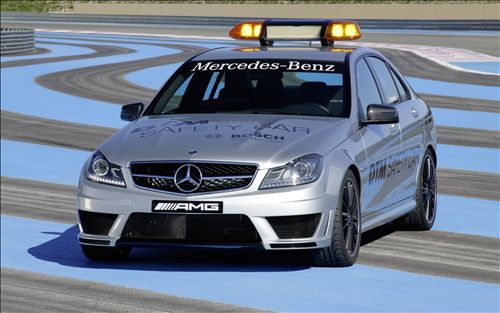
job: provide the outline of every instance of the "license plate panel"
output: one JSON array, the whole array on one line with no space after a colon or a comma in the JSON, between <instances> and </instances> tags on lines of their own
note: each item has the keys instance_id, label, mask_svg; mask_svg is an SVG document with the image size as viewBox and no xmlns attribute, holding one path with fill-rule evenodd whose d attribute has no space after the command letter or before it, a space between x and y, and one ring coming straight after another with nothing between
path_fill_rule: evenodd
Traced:
<instances>
[{"instance_id":1,"label":"license plate panel","mask_svg":"<svg viewBox=\"0 0 500 313\"><path fill-rule=\"evenodd\" d=\"M219 201L178 201L156 200L152 200L152 212L159 213L211 213L218 214L223 213L223 202Z\"/></svg>"}]
</instances>

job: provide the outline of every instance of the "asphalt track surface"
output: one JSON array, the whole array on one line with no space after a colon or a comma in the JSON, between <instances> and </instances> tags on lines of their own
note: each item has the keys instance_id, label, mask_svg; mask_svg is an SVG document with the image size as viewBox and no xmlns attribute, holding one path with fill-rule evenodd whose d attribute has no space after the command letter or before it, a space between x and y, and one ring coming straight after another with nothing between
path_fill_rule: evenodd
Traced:
<instances>
[{"instance_id":1,"label":"asphalt track surface","mask_svg":"<svg viewBox=\"0 0 500 313\"><path fill-rule=\"evenodd\" d=\"M114 133L117 129L77 124L28 116L10 112L1 111L1 128L2 138L19 141L68 148L74 148L80 150L93 151L106 139ZM438 169L439 193L454 195L487 199L500 200L500 175L489 173L447 169ZM477 141L482 142L482 133L498 136L498 132L490 131L469 131L469 136L476 135ZM462 142L466 145L472 146L468 136L465 140L459 129L452 135L456 136L456 142ZM492 142L498 147L498 139L492 138ZM485 146L490 147L487 142Z\"/></svg>"},{"instance_id":2,"label":"asphalt track surface","mask_svg":"<svg viewBox=\"0 0 500 313\"><path fill-rule=\"evenodd\" d=\"M161 65L177 63L190 57L204 50L194 46L179 44L163 44L154 42L147 45L172 48L181 51L175 54L124 62L80 68L52 73L37 77L35 81L43 87L59 92L81 97L112 103L121 104L140 101L147 104L155 94L156 90L131 83L125 79L126 74L142 69ZM10 114L2 115L2 129L5 133L3 138L12 139L21 136L40 139L46 141L57 141L59 136L70 137L58 142L70 144L73 148L77 142L86 147L79 146L75 148L85 149L89 146L88 142L76 139L91 136L83 133L90 128L65 123L70 129L63 130L64 125L59 125L61 132L52 130L53 122L44 120L37 122L37 118L19 116L14 120ZM486 85L498 80L499 76L475 74L451 70L435 63L430 65L431 61L415 56L409 52L386 49L383 51L389 59L397 64L400 71L405 75L412 75L437 80L466 83L476 78ZM437 128L439 143L469 146L497 148L500 144L500 133L497 131L441 126ZM475 173L482 183L473 182L469 181L463 188L453 188L459 180L469 174L460 172L447 172L447 179L440 184L443 190L457 195L470 196L480 196L487 199L500 199L500 188L498 184L500 177L492 177L486 173ZM461 109L465 106L468 110L475 111L493 111L498 110L498 106L495 101L482 100L476 104L470 99L423 95L424 99L433 107ZM119 50L106 46L100 49L95 45L79 44L97 52L80 56L82 58L96 57L106 55L102 50L106 50L111 55L121 53L131 53L126 49ZM115 44L132 43L122 40L106 40ZM426 66L421 67L418 62L412 62L414 56ZM40 60L38 64L44 62L48 63L54 60ZM21 123L30 123L29 127L22 127ZM94 141L100 143L106 139L104 137ZM104 42L98 39L86 39L89 41ZM18 61L19 66L24 66L23 61ZM27 63L36 61L26 59ZM427 71L428 67L436 70ZM32 139L30 142L38 143ZM91 150L98 146L94 145Z\"/></svg>"},{"instance_id":3,"label":"asphalt track surface","mask_svg":"<svg viewBox=\"0 0 500 313\"><path fill-rule=\"evenodd\" d=\"M161 65L177 63L186 60L192 56L204 50L194 46L169 44L167 45L156 44L156 46L165 47L180 50L181 52L174 54L139 60L89 67L81 71L77 70L71 70L49 74L37 77L35 81L43 87L60 92L101 101L121 104L140 101L148 104L156 92L154 90L136 85L125 80L124 76L129 73L142 69Z\"/></svg>"},{"instance_id":4,"label":"asphalt track surface","mask_svg":"<svg viewBox=\"0 0 500 313\"><path fill-rule=\"evenodd\" d=\"M78 47L84 47L95 51L94 53L81 55L75 55L56 57L49 57L33 59L17 60L2 62L1 68L4 68L33 65L38 64L76 60L95 58L106 56L110 56L135 52L133 50L121 47L113 46L85 44L64 44L66 45ZM53 45L58 43L49 42L41 40L37 40L37 44L46 44Z\"/></svg>"},{"instance_id":5,"label":"asphalt track surface","mask_svg":"<svg viewBox=\"0 0 500 313\"><path fill-rule=\"evenodd\" d=\"M364 234L359 263L411 272L500 284L500 240L493 238L437 231L417 233L397 231L390 224ZM204 301L174 297L133 289L64 278L43 275L2 268L2 311L67 311L68 306L82 311L164 311L166 307L171 311L249 311L250 309ZM124 79L125 74L144 68L183 61L201 49L194 46L169 44L168 47L178 49L179 53L160 57L52 73L37 78L37 82L47 88L82 97L120 104L140 100L147 102L154 94L154 90L133 84ZM1 177L1 210L3 214L67 223L75 223L74 199L75 187L35 181ZM91 151L113 133L116 129L70 123L1 111L1 137L7 139ZM439 169L439 193L487 199L500 200L500 179L498 174L446 169ZM474 74L442 69L437 64L425 65L435 67L435 71L422 70L421 63L408 62L416 56L406 52L383 51L405 75L410 72L414 76L437 80L498 86L498 76L475 78ZM438 130L440 143L468 146L499 148L499 132L439 126ZM413 40L422 44L463 47L468 45L483 53L498 54L498 50L485 40L471 37L459 38L452 37L440 38L431 37L370 34L368 41L385 40L409 42ZM432 107L449 108L498 113L498 102L492 101L423 95ZM81 45L96 51L90 57L130 53L129 49L119 47L119 43L108 45L89 44ZM64 59L39 58L25 61L32 64L63 61ZM217 30L198 29L202 34L217 35ZM4 62L8 66L27 66L19 61ZM127 31L127 27L109 25L108 29ZM174 32L182 33L187 31L179 27ZM89 58L89 54L79 57ZM33 296L26 297L27 292Z\"/></svg>"},{"instance_id":6,"label":"asphalt track surface","mask_svg":"<svg viewBox=\"0 0 500 313\"><path fill-rule=\"evenodd\" d=\"M16 270L2 268L1 273L2 280L1 289L2 299L0 307L1 312L25 312L29 313L50 312L79 312L83 313L94 312L129 312L133 313L174 312L264 312L264 311L218 303L187 298L176 297L160 293L151 292L119 286L51 276Z\"/></svg>"},{"instance_id":7,"label":"asphalt track surface","mask_svg":"<svg viewBox=\"0 0 500 313\"><path fill-rule=\"evenodd\" d=\"M467 235L436 231L415 233L415 232L396 231L390 224L372 231L363 234L363 247L360 253L359 263L438 276L450 277L492 283L500 283L500 272L498 268L500 256L500 241L493 238ZM6 214L66 223L71 223L75 221L74 203L76 188L71 186L55 184L50 184L34 181L1 177L2 193L1 197L2 207L2 214ZM18 201L22 196L23 202Z\"/></svg>"},{"instance_id":8,"label":"asphalt track surface","mask_svg":"<svg viewBox=\"0 0 500 313\"><path fill-rule=\"evenodd\" d=\"M1 27L19 27L51 29L57 30L61 29L65 30L86 31L101 31L128 33L148 33L161 35L166 34L171 34L183 36L191 36L194 34L202 36L209 36L226 37L230 28L228 27L197 27L193 25L196 28L181 26L166 25L116 24L118 25L99 23L75 23L53 22L25 21L13 22L15 21L3 21ZM373 42L401 44L417 44L431 46L460 48L467 49L494 56L500 57L500 51L498 48L498 39L495 35L478 37L466 35L434 35L430 36L425 34L371 33L363 33L363 37L359 40L362 42Z\"/></svg>"},{"instance_id":9,"label":"asphalt track surface","mask_svg":"<svg viewBox=\"0 0 500 313\"><path fill-rule=\"evenodd\" d=\"M39 55L47 53L51 52L50 51L50 50L45 48L35 47L36 48L32 51L20 53L10 54L4 54L1 56L24 56ZM3 65L2 66L3 68Z\"/></svg>"}]
</instances>

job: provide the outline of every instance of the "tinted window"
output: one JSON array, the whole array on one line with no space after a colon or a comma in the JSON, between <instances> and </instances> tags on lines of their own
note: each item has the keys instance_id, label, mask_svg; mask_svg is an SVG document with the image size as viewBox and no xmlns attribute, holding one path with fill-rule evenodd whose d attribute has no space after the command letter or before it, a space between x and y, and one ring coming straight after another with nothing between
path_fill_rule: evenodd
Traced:
<instances>
[{"instance_id":1,"label":"tinted window","mask_svg":"<svg viewBox=\"0 0 500 313\"><path fill-rule=\"evenodd\" d=\"M400 101L399 94L393 79L385 62L380 59L372 57L369 57L368 60L371 66L372 66L380 84L384 95L386 104L391 104L396 103Z\"/></svg>"},{"instance_id":2,"label":"tinted window","mask_svg":"<svg viewBox=\"0 0 500 313\"><path fill-rule=\"evenodd\" d=\"M343 85L343 63L328 63L317 61L255 60L231 60L227 61L192 62L185 65L171 83L160 91L160 96L153 106L149 114L220 113L259 114L282 114L344 117L348 115L348 105L344 102Z\"/></svg>"},{"instance_id":3,"label":"tinted window","mask_svg":"<svg viewBox=\"0 0 500 313\"><path fill-rule=\"evenodd\" d=\"M401 101L405 101L409 99L411 99L410 98L407 92L398 76L390 69L391 74L396 84L397 89L399 93Z\"/></svg>"},{"instance_id":4,"label":"tinted window","mask_svg":"<svg viewBox=\"0 0 500 313\"><path fill-rule=\"evenodd\" d=\"M380 104L382 103L380 95L377 86L370 70L364 59L357 63L356 72L357 89L358 101L362 107L363 116L366 114L368 105L373 104Z\"/></svg>"}]
</instances>

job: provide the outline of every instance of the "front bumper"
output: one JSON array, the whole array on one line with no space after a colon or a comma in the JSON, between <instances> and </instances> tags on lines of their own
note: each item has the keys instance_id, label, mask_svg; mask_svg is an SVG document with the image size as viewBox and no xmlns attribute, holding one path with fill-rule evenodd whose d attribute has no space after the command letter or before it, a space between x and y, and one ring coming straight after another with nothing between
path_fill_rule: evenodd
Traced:
<instances>
[{"instance_id":1,"label":"front bumper","mask_svg":"<svg viewBox=\"0 0 500 313\"><path fill-rule=\"evenodd\" d=\"M163 244L168 245L182 245L230 247L258 246L268 250L281 249L303 249L320 248L330 245L334 213L338 198L337 193L327 193L327 183L321 179L313 183L300 186L263 190L257 188L267 172L259 170L252 185L244 190L207 194L190 195L168 194L163 192L151 191L136 188L129 177L125 177L127 188L117 187L92 182L82 177L79 184L77 205L79 212L79 224L80 230L79 239L81 244L112 246L127 245L138 246ZM157 236L132 240L124 237L124 230L130 227L131 216L140 214L146 217L173 213L152 213L152 200L179 201L222 201L224 206L224 213L215 215L239 216L247 217L259 237L257 241L246 240L242 242L218 240L164 240ZM313 230L308 232L308 237L292 238L285 236L276 227L276 222L291 221L303 221L302 215L310 219L315 216L317 221ZM80 219L81 213L105 213L112 219L104 229L84 229ZM188 213L187 215L204 215L196 213ZM285 231L288 225L284 225Z\"/></svg>"}]
</instances>

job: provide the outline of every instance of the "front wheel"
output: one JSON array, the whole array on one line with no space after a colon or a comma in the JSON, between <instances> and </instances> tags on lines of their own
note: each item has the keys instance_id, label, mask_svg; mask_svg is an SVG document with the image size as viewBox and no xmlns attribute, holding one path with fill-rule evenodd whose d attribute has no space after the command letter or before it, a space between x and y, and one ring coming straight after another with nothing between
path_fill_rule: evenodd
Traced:
<instances>
[{"instance_id":1,"label":"front wheel","mask_svg":"<svg viewBox=\"0 0 500 313\"><path fill-rule=\"evenodd\" d=\"M359 251L361 239L361 220L359 194L359 189L357 181L352 171L348 170L343 180L341 192L335 213L332 238L330 246L321 249L313 250L312 255L313 263L318 266L333 267L345 267L353 265L357 258Z\"/></svg>"},{"instance_id":2,"label":"front wheel","mask_svg":"<svg viewBox=\"0 0 500 313\"><path fill-rule=\"evenodd\" d=\"M437 189L436 166L432 153L428 149L424 156L418 179L418 183L416 193L416 200L417 206L411 213L396 220L394 222L398 228L408 230L430 230L434 223L437 210Z\"/></svg>"},{"instance_id":3,"label":"front wheel","mask_svg":"<svg viewBox=\"0 0 500 313\"><path fill-rule=\"evenodd\" d=\"M115 247L106 247L86 245L80 245L83 253L88 259L98 261L118 261L127 259L131 252L131 248Z\"/></svg>"}]
</instances>

